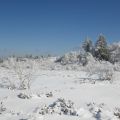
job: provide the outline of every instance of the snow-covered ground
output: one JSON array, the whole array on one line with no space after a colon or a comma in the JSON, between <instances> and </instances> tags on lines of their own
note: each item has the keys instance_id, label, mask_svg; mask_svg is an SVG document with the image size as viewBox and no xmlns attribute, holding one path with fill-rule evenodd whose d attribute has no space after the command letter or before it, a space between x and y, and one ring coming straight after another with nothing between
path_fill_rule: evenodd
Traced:
<instances>
[{"instance_id":1,"label":"snow-covered ground","mask_svg":"<svg viewBox=\"0 0 120 120\"><path fill-rule=\"evenodd\" d=\"M88 73L82 70L69 70L63 69L59 70L53 69L40 69L40 67L39 67L35 70L35 74L32 76L32 80L31 87L29 90L24 90L14 89L12 90L2 86L6 84L7 83L4 83L6 78L15 81L17 80L12 72L11 68L7 68L2 66L0 69L0 120L119 120L120 118L120 73L116 72L114 73L116 77L115 78L112 82L108 81L102 81L94 80L98 78L95 74L94 79L88 79Z\"/></svg>"}]
</instances>

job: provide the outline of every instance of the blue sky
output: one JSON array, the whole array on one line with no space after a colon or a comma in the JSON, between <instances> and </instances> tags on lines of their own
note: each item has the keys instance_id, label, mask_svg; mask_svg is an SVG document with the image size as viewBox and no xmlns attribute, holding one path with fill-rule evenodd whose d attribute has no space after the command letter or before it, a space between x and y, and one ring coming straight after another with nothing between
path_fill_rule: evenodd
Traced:
<instances>
[{"instance_id":1,"label":"blue sky","mask_svg":"<svg viewBox=\"0 0 120 120\"><path fill-rule=\"evenodd\" d=\"M90 37L95 42L100 33L103 33L106 37L109 43L115 41L120 41L120 0L0 0L0 54L21 53L35 53L37 54L42 53L46 53L61 54L69 50L79 46L82 41L86 38L86 36Z\"/></svg>"}]
</instances>

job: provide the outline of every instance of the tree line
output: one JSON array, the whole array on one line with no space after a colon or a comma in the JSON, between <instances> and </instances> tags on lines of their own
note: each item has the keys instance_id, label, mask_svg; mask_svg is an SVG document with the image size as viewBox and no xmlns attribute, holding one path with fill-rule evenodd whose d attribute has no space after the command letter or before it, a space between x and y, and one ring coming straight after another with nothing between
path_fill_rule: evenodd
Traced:
<instances>
[{"instance_id":1,"label":"tree line","mask_svg":"<svg viewBox=\"0 0 120 120\"><path fill-rule=\"evenodd\" d=\"M93 44L92 40L88 39L90 38L86 38L86 39L83 43L82 47L86 53L87 52L88 52L92 54L95 58L99 60L103 60L113 62L117 62L115 61L116 53L114 53L115 54L113 59L113 50L111 49L113 49L113 45L109 46L111 45L108 45L106 39L104 35L100 34L98 38L98 39L95 44ZM120 51L119 52L120 54Z\"/></svg>"}]
</instances>

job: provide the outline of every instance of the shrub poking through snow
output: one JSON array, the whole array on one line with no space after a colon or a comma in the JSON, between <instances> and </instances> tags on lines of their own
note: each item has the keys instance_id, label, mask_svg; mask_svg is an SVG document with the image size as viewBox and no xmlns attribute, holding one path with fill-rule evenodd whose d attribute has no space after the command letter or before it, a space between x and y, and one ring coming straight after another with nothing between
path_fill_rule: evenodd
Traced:
<instances>
[{"instance_id":1,"label":"shrub poking through snow","mask_svg":"<svg viewBox=\"0 0 120 120\"><path fill-rule=\"evenodd\" d=\"M6 111L6 109L3 104L3 102L1 102L0 105L0 114L2 114L2 112Z\"/></svg>"},{"instance_id":2,"label":"shrub poking through snow","mask_svg":"<svg viewBox=\"0 0 120 120\"><path fill-rule=\"evenodd\" d=\"M41 111L40 109L39 114L45 115L46 114L51 114L55 113L60 115L65 114L63 115L68 115L77 116L77 112L74 107L74 103L71 101L70 100L66 101L64 99L60 98L59 99L48 106L45 105L42 109L41 107Z\"/></svg>"},{"instance_id":3,"label":"shrub poking through snow","mask_svg":"<svg viewBox=\"0 0 120 120\"><path fill-rule=\"evenodd\" d=\"M18 96L19 98L24 99L30 99L32 96L29 94L24 93L20 93Z\"/></svg>"},{"instance_id":4,"label":"shrub poking through snow","mask_svg":"<svg viewBox=\"0 0 120 120\"><path fill-rule=\"evenodd\" d=\"M120 108L116 108L115 112L114 113L115 116L118 116L116 117L120 119Z\"/></svg>"},{"instance_id":5,"label":"shrub poking through snow","mask_svg":"<svg viewBox=\"0 0 120 120\"><path fill-rule=\"evenodd\" d=\"M46 97L53 97L53 93L51 92L50 92L46 94Z\"/></svg>"},{"instance_id":6,"label":"shrub poking through snow","mask_svg":"<svg viewBox=\"0 0 120 120\"><path fill-rule=\"evenodd\" d=\"M91 113L92 117L93 117L97 120L117 120L116 117L111 110L112 109L110 109L106 106L107 105L103 103L97 104L93 102L94 103L88 103L87 106L88 111Z\"/></svg>"},{"instance_id":7,"label":"shrub poking through snow","mask_svg":"<svg viewBox=\"0 0 120 120\"><path fill-rule=\"evenodd\" d=\"M114 67L112 66L113 65L107 62L98 62L96 61L95 63L90 65L89 63L88 67L87 65L85 69L86 71L87 73L88 71L88 76L90 77L96 75L98 76L98 80L107 80L111 82L112 82L114 73Z\"/></svg>"}]
</instances>

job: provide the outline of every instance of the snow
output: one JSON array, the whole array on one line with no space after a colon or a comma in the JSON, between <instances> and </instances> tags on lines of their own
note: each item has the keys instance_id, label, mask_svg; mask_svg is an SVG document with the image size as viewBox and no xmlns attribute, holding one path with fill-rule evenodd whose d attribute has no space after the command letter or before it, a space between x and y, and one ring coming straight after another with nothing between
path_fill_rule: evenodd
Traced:
<instances>
[{"instance_id":1,"label":"snow","mask_svg":"<svg viewBox=\"0 0 120 120\"><path fill-rule=\"evenodd\" d=\"M43 62L37 61L37 68L34 68L34 73L35 73L32 77L32 81L30 89L21 90L19 89L9 89L6 87L1 86L6 84L2 82L4 82L6 77L15 82L19 80L15 77L15 73L13 73L13 69L1 66L0 69L0 116L0 120L57 120L112 120L120 120L118 115L120 106L120 71L114 71L113 82L107 81L97 81L98 76L93 74L93 75L88 77L87 68L73 69L68 70L64 67L59 65L59 63L54 63L55 58L50 58L52 59L41 61ZM51 69L51 66L55 68L59 66L59 69ZM3 66L8 66L5 62ZM73 65L69 65L70 68ZM91 79L87 78L91 76ZM80 68L79 64L77 67ZM97 80L94 82L95 78Z\"/></svg>"}]
</instances>

